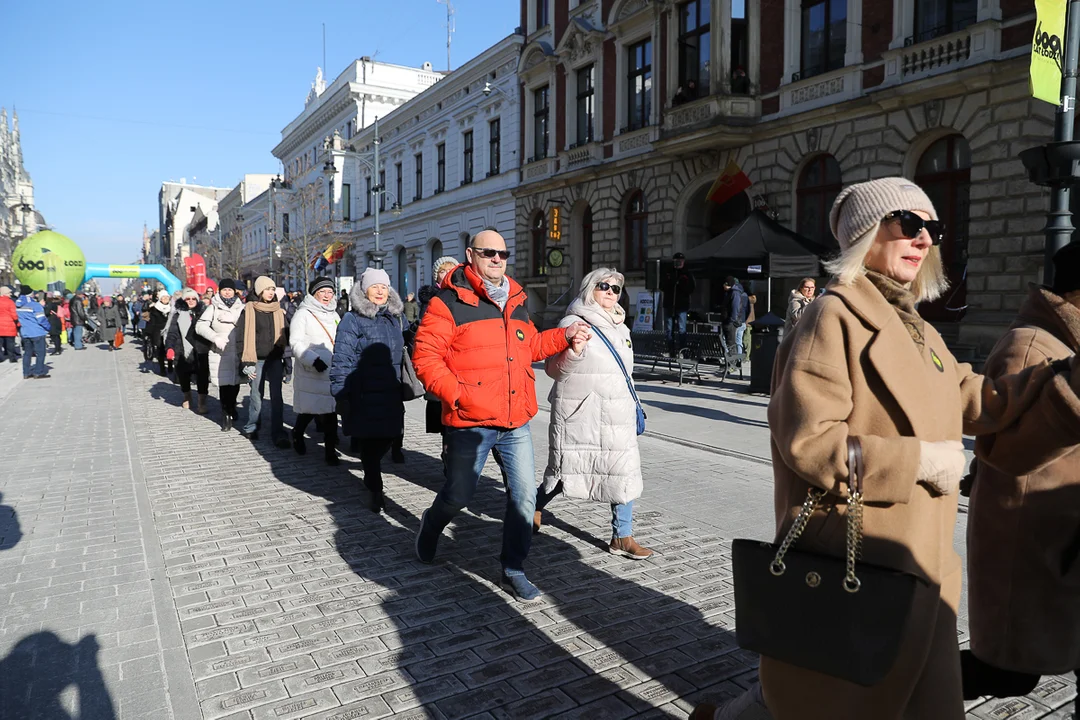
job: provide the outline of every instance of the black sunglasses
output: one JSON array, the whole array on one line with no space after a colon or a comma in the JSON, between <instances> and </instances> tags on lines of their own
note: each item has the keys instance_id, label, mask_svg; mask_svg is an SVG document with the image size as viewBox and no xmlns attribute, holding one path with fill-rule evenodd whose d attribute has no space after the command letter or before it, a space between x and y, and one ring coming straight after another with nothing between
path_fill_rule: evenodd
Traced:
<instances>
[{"instance_id":1,"label":"black sunglasses","mask_svg":"<svg viewBox=\"0 0 1080 720\"><path fill-rule=\"evenodd\" d=\"M898 220L903 235L908 238L913 239L925 228L930 236L933 245L939 245L943 240L945 232L945 225L942 221L930 220L925 220L911 210L897 210L886 216L883 220Z\"/></svg>"},{"instance_id":2,"label":"black sunglasses","mask_svg":"<svg viewBox=\"0 0 1080 720\"><path fill-rule=\"evenodd\" d=\"M595 289L603 291L611 291L618 296L621 292L622 286L615 284L610 284L606 282L600 282L595 285Z\"/></svg>"},{"instance_id":3,"label":"black sunglasses","mask_svg":"<svg viewBox=\"0 0 1080 720\"><path fill-rule=\"evenodd\" d=\"M506 250L498 250L487 248L477 248L473 247L472 251L487 259L492 259L497 256L506 261L510 256L510 251Z\"/></svg>"}]
</instances>

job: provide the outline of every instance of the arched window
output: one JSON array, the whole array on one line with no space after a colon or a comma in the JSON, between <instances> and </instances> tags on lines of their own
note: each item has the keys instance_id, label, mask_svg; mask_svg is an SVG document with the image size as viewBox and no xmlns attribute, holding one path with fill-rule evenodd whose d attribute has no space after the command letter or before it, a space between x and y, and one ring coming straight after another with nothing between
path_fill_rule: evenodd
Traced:
<instances>
[{"instance_id":1,"label":"arched window","mask_svg":"<svg viewBox=\"0 0 1080 720\"><path fill-rule=\"evenodd\" d=\"M963 135L953 134L936 141L919 157L914 180L926 193L935 206L939 219L945 223L945 235L941 247L942 260L951 289L943 299L920 306L920 313L928 320L959 320L966 306L966 293L965 274L968 257L968 235L971 177L971 150Z\"/></svg>"},{"instance_id":2,"label":"arched window","mask_svg":"<svg viewBox=\"0 0 1080 720\"><path fill-rule=\"evenodd\" d=\"M531 276L536 277L544 275L545 262L544 255L547 232L546 218L543 212L539 210L534 214L530 227Z\"/></svg>"},{"instance_id":3,"label":"arched window","mask_svg":"<svg viewBox=\"0 0 1080 720\"><path fill-rule=\"evenodd\" d=\"M812 159L805 167L800 175L796 191L798 208L797 232L805 237L825 246L834 246L829 222L829 213L842 185L841 169L834 157L826 153Z\"/></svg>"},{"instance_id":4,"label":"arched window","mask_svg":"<svg viewBox=\"0 0 1080 720\"><path fill-rule=\"evenodd\" d=\"M646 200L642 190L632 190L626 205L624 220L625 234L625 271L636 271L643 270L647 259L648 239L648 217Z\"/></svg>"},{"instance_id":5,"label":"arched window","mask_svg":"<svg viewBox=\"0 0 1080 720\"><path fill-rule=\"evenodd\" d=\"M408 268L406 251L404 247L400 247L397 252L395 261L397 278L397 289L403 300L409 290L408 287Z\"/></svg>"},{"instance_id":6,"label":"arched window","mask_svg":"<svg viewBox=\"0 0 1080 720\"><path fill-rule=\"evenodd\" d=\"M436 239L432 242L431 247L431 252L432 262L433 264L436 260L444 255L443 244L441 240Z\"/></svg>"}]
</instances>

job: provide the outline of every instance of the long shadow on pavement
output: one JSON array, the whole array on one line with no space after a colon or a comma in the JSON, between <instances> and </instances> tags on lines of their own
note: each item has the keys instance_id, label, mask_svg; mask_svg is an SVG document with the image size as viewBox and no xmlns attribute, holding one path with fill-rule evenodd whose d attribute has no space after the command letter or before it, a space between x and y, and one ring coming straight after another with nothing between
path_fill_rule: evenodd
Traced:
<instances>
[{"instance_id":1,"label":"long shadow on pavement","mask_svg":"<svg viewBox=\"0 0 1080 720\"><path fill-rule=\"evenodd\" d=\"M11 506L0 503L0 551L14 548L22 538L22 533L16 510ZM0 501L4 495L0 492Z\"/></svg>"},{"instance_id":2,"label":"long shadow on pavement","mask_svg":"<svg viewBox=\"0 0 1080 720\"><path fill-rule=\"evenodd\" d=\"M116 713L97 661L99 647L95 634L86 635L75 644L67 644L52 632L38 632L23 638L0 663L0 717L4 720L28 720L40 718L55 720L74 718L81 720L115 720ZM77 702L73 702L71 697L63 698L68 687L77 690Z\"/></svg>"}]
</instances>

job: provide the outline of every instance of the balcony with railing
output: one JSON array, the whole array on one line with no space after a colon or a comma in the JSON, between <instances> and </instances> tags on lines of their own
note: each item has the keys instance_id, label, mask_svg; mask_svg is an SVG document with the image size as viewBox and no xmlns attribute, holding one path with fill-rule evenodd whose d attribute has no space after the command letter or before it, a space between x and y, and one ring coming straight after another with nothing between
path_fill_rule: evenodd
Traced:
<instances>
[{"instance_id":1,"label":"balcony with railing","mask_svg":"<svg viewBox=\"0 0 1080 720\"><path fill-rule=\"evenodd\" d=\"M933 28L906 38L903 46L883 53L885 76L883 86L891 86L944 73L956 71L996 58L1000 49L1000 20L987 20L954 30L948 26Z\"/></svg>"},{"instance_id":2,"label":"balcony with railing","mask_svg":"<svg viewBox=\"0 0 1080 720\"><path fill-rule=\"evenodd\" d=\"M760 106L757 98L747 94L717 94L666 109L663 114L662 135L666 138L671 136L703 129L727 119L735 120L752 119L760 115Z\"/></svg>"},{"instance_id":3,"label":"balcony with railing","mask_svg":"<svg viewBox=\"0 0 1080 720\"><path fill-rule=\"evenodd\" d=\"M571 171L603 163L603 145L598 142L589 142L572 146L560 154L560 168L564 171Z\"/></svg>"}]
</instances>

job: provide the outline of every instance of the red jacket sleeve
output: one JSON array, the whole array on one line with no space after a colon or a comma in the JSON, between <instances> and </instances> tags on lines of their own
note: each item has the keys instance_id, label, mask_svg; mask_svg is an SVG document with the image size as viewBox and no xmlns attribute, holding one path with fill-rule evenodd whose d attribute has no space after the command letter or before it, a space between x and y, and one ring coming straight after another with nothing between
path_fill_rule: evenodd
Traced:
<instances>
[{"instance_id":1,"label":"red jacket sleeve","mask_svg":"<svg viewBox=\"0 0 1080 720\"><path fill-rule=\"evenodd\" d=\"M456 328L456 324L446 304L440 298L436 297L430 301L416 334L412 358L417 375L425 389L449 405L454 405L461 394L458 379L446 364L445 360L452 342Z\"/></svg>"},{"instance_id":2,"label":"red jacket sleeve","mask_svg":"<svg viewBox=\"0 0 1080 720\"><path fill-rule=\"evenodd\" d=\"M530 342L533 362L539 362L559 353L568 348L570 344L566 337L566 328L559 327L535 333Z\"/></svg>"}]
</instances>

